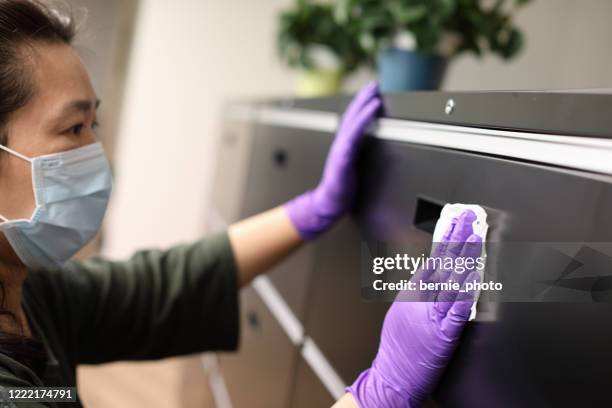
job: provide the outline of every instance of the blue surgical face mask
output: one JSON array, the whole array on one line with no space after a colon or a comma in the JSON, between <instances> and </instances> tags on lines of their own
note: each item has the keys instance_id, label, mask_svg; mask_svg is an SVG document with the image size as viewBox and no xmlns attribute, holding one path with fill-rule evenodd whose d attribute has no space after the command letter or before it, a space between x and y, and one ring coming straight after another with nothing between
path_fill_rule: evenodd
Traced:
<instances>
[{"instance_id":1,"label":"blue surgical face mask","mask_svg":"<svg viewBox=\"0 0 612 408\"><path fill-rule=\"evenodd\" d=\"M94 237L99 229L107 207L112 187L112 178L110 168L101 143L94 143L83 147L59 153L29 158L0 144L0 149L31 163L32 177L36 207L30 218L10 220L0 214L0 228L16 253L25 265L31 269L46 269L59 268Z\"/></svg>"}]
</instances>

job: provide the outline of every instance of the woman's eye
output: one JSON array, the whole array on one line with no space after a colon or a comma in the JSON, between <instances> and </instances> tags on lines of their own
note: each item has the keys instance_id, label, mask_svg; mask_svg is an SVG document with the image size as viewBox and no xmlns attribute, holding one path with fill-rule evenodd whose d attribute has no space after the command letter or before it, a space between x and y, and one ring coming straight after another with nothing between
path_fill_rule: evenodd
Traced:
<instances>
[{"instance_id":1,"label":"woman's eye","mask_svg":"<svg viewBox=\"0 0 612 408\"><path fill-rule=\"evenodd\" d=\"M80 135L84 125L82 123L71 127L68 131L70 133L76 135Z\"/></svg>"},{"instance_id":2,"label":"woman's eye","mask_svg":"<svg viewBox=\"0 0 612 408\"><path fill-rule=\"evenodd\" d=\"M97 128L99 127L99 123L98 121L94 121L92 124L92 130Z\"/></svg>"}]
</instances>

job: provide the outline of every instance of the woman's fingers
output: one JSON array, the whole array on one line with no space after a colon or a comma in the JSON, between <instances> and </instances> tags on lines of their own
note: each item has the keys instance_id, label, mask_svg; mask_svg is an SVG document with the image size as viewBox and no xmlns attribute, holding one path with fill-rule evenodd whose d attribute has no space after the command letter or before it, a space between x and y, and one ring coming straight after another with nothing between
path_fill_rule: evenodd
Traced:
<instances>
[{"instance_id":1,"label":"woman's fingers","mask_svg":"<svg viewBox=\"0 0 612 408\"><path fill-rule=\"evenodd\" d=\"M377 83L372 83L363 88L350 105L343 117L341 125L337 133L333 144L330 153L342 159L346 162L352 160L352 154L355 150L355 148L362 136L365 129L374 119L383 102L378 95L378 87Z\"/></svg>"},{"instance_id":2,"label":"woman's fingers","mask_svg":"<svg viewBox=\"0 0 612 408\"><path fill-rule=\"evenodd\" d=\"M470 210L464 210L460 215L451 219L450 223L440 241L441 242L433 242L432 257L455 256L460 253L465 240L473 233L472 224L476 218L476 216L474 212Z\"/></svg>"},{"instance_id":3,"label":"woman's fingers","mask_svg":"<svg viewBox=\"0 0 612 408\"><path fill-rule=\"evenodd\" d=\"M352 141L354 143L363 136L364 132L368 126L372 123L376 116L377 111L379 110L382 104L381 100L377 97L370 100L356 116L352 123L350 124L349 137Z\"/></svg>"},{"instance_id":4,"label":"woman's fingers","mask_svg":"<svg viewBox=\"0 0 612 408\"><path fill-rule=\"evenodd\" d=\"M441 290L437 295L436 303L435 307L440 316L445 316L456 300L461 299L467 299L464 289L464 283L468 280L471 273L475 271L477 267L476 259L481 255L482 249L482 238L476 234L472 234L465 242L461 253L459 257L453 258L455 267L451 270L447 272L446 278L443 282L450 285L454 282L461 287L459 290L447 289L449 290Z\"/></svg>"},{"instance_id":5,"label":"woman's fingers","mask_svg":"<svg viewBox=\"0 0 612 408\"><path fill-rule=\"evenodd\" d=\"M480 274L476 271L472 271L463 284L460 294L461 294L461 300L455 300L442 321L441 326L442 332L451 338L457 337L461 332L471 313L471 309L473 305L477 291L476 290L476 284L481 281Z\"/></svg>"},{"instance_id":6,"label":"woman's fingers","mask_svg":"<svg viewBox=\"0 0 612 408\"><path fill-rule=\"evenodd\" d=\"M353 99L345 111L343 119L349 118L355 116L370 99L375 96L379 94L378 82L374 81L367 85L362 88Z\"/></svg>"},{"instance_id":7,"label":"woman's fingers","mask_svg":"<svg viewBox=\"0 0 612 408\"><path fill-rule=\"evenodd\" d=\"M455 280L461 284L465 281L467 276L477 268L477 264L476 262L477 258L481 256L482 252L482 239L479 235L473 234L467 238L458 259L462 259L462 268L460 272L457 267L455 270Z\"/></svg>"},{"instance_id":8,"label":"woman's fingers","mask_svg":"<svg viewBox=\"0 0 612 408\"><path fill-rule=\"evenodd\" d=\"M463 211L456 226L455 227L451 236L447 251L450 256L458 256L462 250L465 242L468 237L473 234L473 229L472 225L477 217L473 211L468 209Z\"/></svg>"},{"instance_id":9,"label":"woman's fingers","mask_svg":"<svg viewBox=\"0 0 612 408\"><path fill-rule=\"evenodd\" d=\"M454 229L457 219L453 218L439 242L433 242L430 258L440 258L444 256L446 246ZM430 265L426 265L418 270L412 278L416 282L422 281L425 282L435 282L437 277L439 280L438 272L434 266Z\"/></svg>"},{"instance_id":10,"label":"woman's fingers","mask_svg":"<svg viewBox=\"0 0 612 408\"><path fill-rule=\"evenodd\" d=\"M338 135L335 141L330 154L334 156L337 160L338 168L344 170L351 168L354 161L356 149L362 137L366 127L374 120L377 111L380 107L382 102L377 98L371 100L353 119L349 127L342 130Z\"/></svg>"},{"instance_id":11,"label":"woman's fingers","mask_svg":"<svg viewBox=\"0 0 612 408\"><path fill-rule=\"evenodd\" d=\"M451 228L450 225L445 235L440 243L436 244L435 253L432 257L442 260L448 257L455 258L459 256L466 240L472 233L472 224L476 217L473 211L469 210L465 210L457 217L452 219L451 223L452 229L449 238L447 234ZM451 271L439 266L434 274L436 282L445 282L451 274Z\"/></svg>"},{"instance_id":12,"label":"woman's fingers","mask_svg":"<svg viewBox=\"0 0 612 408\"><path fill-rule=\"evenodd\" d=\"M457 216L451 219L450 223L439 242L433 242L433 247L431 253L433 257L442 257L446 253L447 247L452 235L458 220Z\"/></svg>"}]
</instances>

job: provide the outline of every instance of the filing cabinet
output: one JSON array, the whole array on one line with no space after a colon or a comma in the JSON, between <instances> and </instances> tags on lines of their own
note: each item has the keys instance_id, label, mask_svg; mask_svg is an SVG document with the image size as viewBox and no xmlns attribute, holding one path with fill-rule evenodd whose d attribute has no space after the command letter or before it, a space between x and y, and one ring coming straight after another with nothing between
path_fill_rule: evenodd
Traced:
<instances>
[{"instance_id":1,"label":"filing cabinet","mask_svg":"<svg viewBox=\"0 0 612 408\"><path fill-rule=\"evenodd\" d=\"M290 199L315 186L320 177L327 149L331 140L330 135L320 133L262 126L256 126L251 129L254 139L245 175L244 194L240 209L242 218L257 214L283 204ZM244 346L237 356L221 355L218 360L234 406L263 406L271 408L288 406L291 385L294 380L299 345L291 344L291 352L287 352L275 342L261 342L255 347L251 345L251 327L246 329L243 341ZM307 245L272 269L268 275L272 284L298 319L304 318L312 264L315 258L313 246ZM247 289L249 304L241 305L241 312L244 320L249 322L253 316L249 305L256 301L260 305L261 299L254 289ZM268 366L267 358L274 358L276 371L270 376L263 375L261 364ZM257 388L250 388L253 384L244 384L250 378L257 378ZM275 333L282 334L287 342L292 343L279 325ZM257 312L271 318L271 312L266 309ZM268 334L252 335L257 339L266 339ZM257 399L251 396L257 392Z\"/></svg>"},{"instance_id":2,"label":"filing cabinet","mask_svg":"<svg viewBox=\"0 0 612 408\"><path fill-rule=\"evenodd\" d=\"M398 247L414 245L415 216L424 200L435 203L477 203L487 209L490 228L489 241L496 242L575 242L612 241L612 215L605 222L606 227L602 229L600 213L605 208L611 208L612 178L590 173L465 152L371 139L368 144L363 166L369 170L364 173L359 218L366 232L384 241L387 236ZM605 391L612 383L603 379L612 359L607 346L612 340L612 325L603 323L612 319L612 305L599 303L506 302L497 304L494 316L484 314L474 322L468 323L461 345L435 395L435 400L443 406L456 407L479 407L602 406L612 404L612 397ZM532 267L536 260L531 256L498 262L499 275L505 279L521 279L527 274L538 274ZM393 222L383 227L371 214L382 213L392 216ZM609 276L610 271L602 270L602 276ZM568 287L567 292L577 291Z\"/></svg>"},{"instance_id":3,"label":"filing cabinet","mask_svg":"<svg viewBox=\"0 0 612 408\"><path fill-rule=\"evenodd\" d=\"M306 361L301 357L297 363L294 387L292 394L290 406L294 408L327 407L331 407L335 402L323 384Z\"/></svg>"},{"instance_id":4,"label":"filing cabinet","mask_svg":"<svg viewBox=\"0 0 612 408\"><path fill-rule=\"evenodd\" d=\"M401 248L428 244L443 204L456 202L481 204L489 213L489 243L536 242L612 242L612 177L604 156L609 152L612 164L612 147L588 106L595 106L586 94L567 102L566 96L507 94L416 93L385 96L385 117L363 142L358 165L361 181L355 210L318 241L310 243L271 271L267 278L303 330L301 342L290 339L277 316L256 288L245 289L242 298L243 337L239 354L220 356L220 365L234 407L327 407L344 391L336 384L332 386L312 366L318 363L343 385L350 384L361 371L369 366L376 353L382 321L389 303L363 301L360 277L362 243L370 239ZM478 305L478 319L468 324L457 351L428 404L440 407L479 407L610 406L612 381L607 372L612 363L609 346L612 342L612 304L593 302L510 302ZM273 110L274 115L259 115L244 127L252 141L247 149L225 147L223 162L245 161L242 186L229 195L218 194L215 204L229 221L268 210L317 185L335 129L331 124L346 105L347 97L298 101L272 101L254 106L261 111ZM510 284L539 275L532 258L505 260L498 274ZM305 339L316 344L324 361L311 361L302 354ZM452 118L436 111L451 96L459 106ZM560 126L568 129L567 142L545 134L561 131ZM576 288L555 288L558 293L575 296ZM570 110L572 123L554 121ZM603 266L598 272L605 282L612 273ZM515 142L520 149L500 150ZM486 107L487 117L479 115L479 107ZM479 137L482 143L460 143ZM578 136L588 137L582 145ZM214 190L225 187L223 181Z\"/></svg>"},{"instance_id":5,"label":"filing cabinet","mask_svg":"<svg viewBox=\"0 0 612 408\"><path fill-rule=\"evenodd\" d=\"M326 154L332 139L332 135L306 130L297 130L280 127L257 125L253 129L256 140L253 147L248 173L248 181L242 208L242 217L248 217L281 205L296 196L316 186L321 176ZM314 259L312 246L305 246L270 272L269 277L299 319L303 318L310 273Z\"/></svg>"},{"instance_id":6,"label":"filing cabinet","mask_svg":"<svg viewBox=\"0 0 612 408\"><path fill-rule=\"evenodd\" d=\"M240 407L267 408L288 406L293 379L292 375L298 355L298 349L291 342L278 323L252 288L245 288L241 294L241 337L240 348L237 353L224 353L219 355L219 362L233 406Z\"/></svg>"},{"instance_id":7,"label":"filing cabinet","mask_svg":"<svg viewBox=\"0 0 612 408\"><path fill-rule=\"evenodd\" d=\"M229 120L224 123L218 143L216 158L215 177L213 181L212 191L213 191L211 207L207 219L209 230L223 229L229 223L234 222L241 218L242 204L244 197L253 140L253 130L251 122L236 120Z\"/></svg>"}]
</instances>

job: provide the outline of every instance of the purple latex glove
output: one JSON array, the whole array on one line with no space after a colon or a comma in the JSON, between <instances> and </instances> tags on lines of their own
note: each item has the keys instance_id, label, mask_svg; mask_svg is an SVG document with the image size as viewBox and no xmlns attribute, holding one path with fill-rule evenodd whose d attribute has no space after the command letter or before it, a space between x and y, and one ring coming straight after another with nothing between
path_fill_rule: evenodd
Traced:
<instances>
[{"instance_id":1,"label":"purple latex glove","mask_svg":"<svg viewBox=\"0 0 612 408\"><path fill-rule=\"evenodd\" d=\"M352 101L346 110L327 158L322 178L319 184L316 188L297 197L285 204L285 208L293 224L303 239L309 240L313 239L330 228L333 223L352 208L357 185L357 178L355 164L357 148L365 130L372 121L381 105L381 101L377 82L373 82L361 89Z\"/></svg>"},{"instance_id":2,"label":"purple latex glove","mask_svg":"<svg viewBox=\"0 0 612 408\"><path fill-rule=\"evenodd\" d=\"M371 408L419 407L432 391L451 357L470 314L475 293L439 292L431 301L404 301L401 297L407 293L400 293L388 311L384 321L378 353L371 367L362 373L348 390L361 408ZM471 257L476 258L481 255L482 239L474 234L471 226L476 217L472 211L466 210L449 228L439 245L435 247L432 257ZM480 282L479 272L473 268L461 274L453 271L437 270L420 270L414 277L430 282L445 282L451 277L465 289L465 282Z\"/></svg>"}]
</instances>

